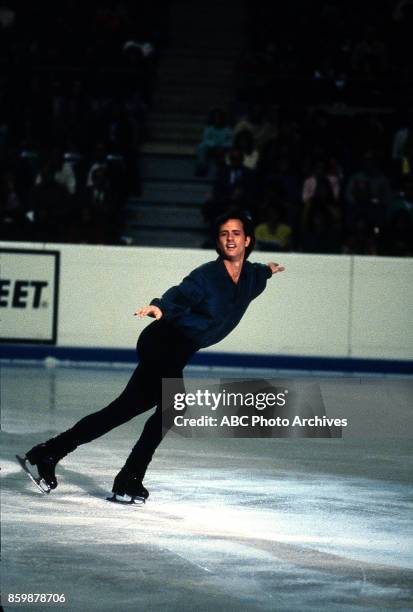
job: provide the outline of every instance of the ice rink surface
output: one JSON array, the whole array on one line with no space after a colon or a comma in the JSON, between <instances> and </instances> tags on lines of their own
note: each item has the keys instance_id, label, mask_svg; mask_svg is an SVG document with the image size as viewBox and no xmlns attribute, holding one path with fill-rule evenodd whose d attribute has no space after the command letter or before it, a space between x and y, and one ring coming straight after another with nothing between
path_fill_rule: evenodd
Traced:
<instances>
[{"instance_id":1,"label":"ice rink surface","mask_svg":"<svg viewBox=\"0 0 413 612\"><path fill-rule=\"evenodd\" d=\"M412 499L413 443L411 437L388 439L189 439L170 433L159 448L144 480L152 495L143 507L118 506L105 501L113 480L135 442L149 413L144 414L66 457L57 468L59 487L47 497L38 492L13 458L68 427L83 416L108 404L122 389L132 371L126 367L51 367L2 363L1 370L2 446L2 604L6 611L22 607L8 602L9 594L64 594L65 604L27 604L27 609L42 611L50 607L85 612L97 610L161 612L212 611L312 611L413 610L413 511ZM202 371L187 369L186 376L202 376ZM251 378L260 375L259 371L237 373ZM380 398L374 397L380 413Z\"/></svg>"}]
</instances>

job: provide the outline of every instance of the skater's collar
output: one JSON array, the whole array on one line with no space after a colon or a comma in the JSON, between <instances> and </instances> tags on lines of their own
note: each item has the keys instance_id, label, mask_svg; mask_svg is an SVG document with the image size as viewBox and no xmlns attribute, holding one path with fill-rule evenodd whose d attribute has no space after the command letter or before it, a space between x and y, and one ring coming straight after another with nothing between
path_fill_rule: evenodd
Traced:
<instances>
[{"instance_id":1,"label":"skater's collar","mask_svg":"<svg viewBox=\"0 0 413 612\"><path fill-rule=\"evenodd\" d=\"M235 286L239 284L241 278L245 276L246 260L244 259L240 265L239 273L236 278L236 280L232 277L229 271L226 266L224 257L220 256L215 260L219 269L221 274L226 280L231 282Z\"/></svg>"}]
</instances>

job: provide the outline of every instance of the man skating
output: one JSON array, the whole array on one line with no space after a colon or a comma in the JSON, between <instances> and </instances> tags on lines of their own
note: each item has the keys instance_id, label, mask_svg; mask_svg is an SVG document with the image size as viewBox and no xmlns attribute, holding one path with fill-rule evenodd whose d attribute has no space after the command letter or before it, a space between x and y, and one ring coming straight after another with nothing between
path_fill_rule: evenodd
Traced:
<instances>
[{"instance_id":1,"label":"man skating","mask_svg":"<svg viewBox=\"0 0 413 612\"><path fill-rule=\"evenodd\" d=\"M147 421L140 437L113 483L111 501L140 502L148 497L149 493L142 483L147 468L162 437L162 378L182 378L183 369L195 352L218 342L228 335L238 324L250 303L265 289L267 281L273 274L284 270L283 266L271 262L266 265L248 262L247 258L254 247L254 231L250 219L241 212L230 212L216 220L214 231L218 258L195 269L177 286L171 288L159 299L153 299L150 305L137 310L134 314L140 317L149 316L156 320L143 330L138 339L137 348L139 363L126 387L120 396L103 409L85 417L68 430L49 440L32 448L24 458L17 457L22 466L45 493L57 487L55 472L56 463L80 445L92 441L136 416L154 407L155 411ZM29 464L37 466L38 476L32 476Z\"/></svg>"}]
</instances>

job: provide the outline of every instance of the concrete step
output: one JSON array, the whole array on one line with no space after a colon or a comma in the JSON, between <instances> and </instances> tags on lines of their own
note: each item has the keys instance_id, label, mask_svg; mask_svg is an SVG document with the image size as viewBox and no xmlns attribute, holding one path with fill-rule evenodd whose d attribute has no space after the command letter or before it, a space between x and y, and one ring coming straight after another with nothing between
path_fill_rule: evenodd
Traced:
<instances>
[{"instance_id":1,"label":"concrete step","mask_svg":"<svg viewBox=\"0 0 413 612\"><path fill-rule=\"evenodd\" d=\"M202 216L201 209L187 206L183 207L179 207L175 205L163 205L159 204L155 205L152 204L146 205L139 203L130 202L126 208L124 220L127 226L137 228L181 229L190 230L206 230L207 228Z\"/></svg>"},{"instance_id":2,"label":"concrete step","mask_svg":"<svg viewBox=\"0 0 413 612\"><path fill-rule=\"evenodd\" d=\"M227 96L208 96L196 95L196 92L188 92L188 95L174 96L166 96L159 94L154 99L154 107L158 112L165 111L182 111L190 113L195 109L198 109L207 117L211 108L216 107L216 106L226 108L229 104L231 100L229 92Z\"/></svg>"},{"instance_id":3,"label":"concrete step","mask_svg":"<svg viewBox=\"0 0 413 612\"><path fill-rule=\"evenodd\" d=\"M173 11L171 11L171 20L175 17L177 21L184 18L188 14L192 19L198 16L208 17L212 18L214 23L217 23L217 17L224 15L233 19L237 19L237 15L245 14L245 1L233 2L229 0L208 0L208 2L197 1L196 3L192 2L178 3L174 0L173 7Z\"/></svg>"},{"instance_id":4,"label":"concrete step","mask_svg":"<svg viewBox=\"0 0 413 612\"><path fill-rule=\"evenodd\" d=\"M188 78L191 83L200 83L200 84L213 82L218 85L225 85L226 81L234 75L236 71L233 65L223 68L215 68L213 62L195 62L187 63L172 65L161 67L158 72L157 81L168 84L176 82L188 84Z\"/></svg>"},{"instance_id":5,"label":"concrete step","mask_svg":"<svg viewBox=\"0 0 413 612\"><path fill-rule=\"evenodd\" d=\"M169 83L169 84L162 82L160 89L163 95L174 96L189 95L212 96L228 95L231 86L227 82L224 84L215 83L212 76L210 81L205 80L204 82L195 84L191 81L189 86L188 82L178 83Z\"/></svg>"},{"instance_id":6,"label":"concrete step","mask_svg":"<svg viewBox=\"0 0 413 612\"><path fill-rule=\"evenodd\" d=\"M223 10L227 7L230 7L232 11L240 10L244 10L245 2L242 0L237 1L233 0L208 0L207 2L201 0L195 4L196 10L202 10L210 12L210 8L213 10ZM173 4L174 9L173 14L180 15L184 11L190 11L194 9L194 3L190 0L175 0Z\"/></svg>"},{"instance_id":7,"label":"concrete step","mask_svg":"<svg viewBox=\"0 0 413 612\"><path fill-rule=\"evenodd\" d=\"M186 205L201 205L205 202L209 195L211 190L211 185L203 181L196 182L194 181L177 181L173 182L165 181L160 181L156 180L145 180L143 183L143 194L138 198L134 198L132 201L138 204L159 203L164 203Z\"/></svg>"},{"instance_id":8,"label":"concrete step","mask_svg":"<svg viewBox=\"0 0 413 612\"><path fill-rule=\"evenodd\" d=\"M222 16L235 18L240 13L245 14L244 4L243 2L235 3L224 0L218 1L216 0L205 3L200 1L196 2L192 2L178 3L174 1L173 6L173 10L170 14L172 20L178 21L182 19L187 15L192 19L195 19L201 17L207 18L208 17L213 20L216 25L217 21L217 18Z\"/></svg>"},{"instance_id":9,"label":"concrete step","mask_svg":"<svg viewBox=\"0 0 413 612\"><path fill-rule=\"evenodd\" d=\"M232 56L228 57L224 54L220 55L219 53L207 53L208 49L203 47L200 49L195 46L192 47L192 54L190 48L186 46L182 49L175 47L168 47L164 52L160 61L160 65L166 65L178 62L184 64L194 63L203 64L210 62L214 64L218 68L225 68L233 64L234 60Z\"/></svg>"},{"instance_id":10,"label":"concrete step","mask_svg":"<svg viewBox=\"0 0 413 612\"><path fill-rule=\"evenodd\" d=\"M195 120L188 120L185 116L181 115L178 119L175 115L165 114L166 115L159 114L155 116L152 113L148 115L147 124L148 128L159 128L164 127L176 129L181 129L189 132L198 131L202 132L205 126L205 122L201 119Z\"/></svg>"},{"instance_id":11,"label":"concrete step","mask_svg":"<svg viewBox=\"0 0 413 612\"><path fill-rule=\"evenodd\" d=\"M202 248L205 241L208 236L208 232L193 230L181 230L150 228L142 228L126 225L122 231L122 235L132 240L132 244L138 246L173 248Z\"/></svg>"},{"instance_id":12,"label":"concrete step","mask_svg":"<svg viewBox=\"0 0 413 612\"><path fill-rule=\"evenodd\" d=\"M188 82L190 82L192 88L200 89L210 87L226 88L231 87L236 76L234 70L230 70L223 73L218 73L206 65L203 73L198 69L194 70L192 69L188 70L180 69L161 71L158 74L157 81L159 88L172 87L188 87Z\"/></svg>"},{"instance_id":13,"label":"concrete step","mask_svg":"<svg viewBox=\"0 0 413 612\"><path fill-rule=\"evenodd\" d=\"M162 123L154 123L150 122L147 126L147 131L150 139L161 140L165 139L165 141L172 139L178 141L182 141L190 143L197 143L201 141L203 130L203 126L195 126L173 123L174 124Z\"/></svg>"},{"instance_id":14,"label":"concrete step","mask_svg":"<svg viewBox=\"0 0 413 612\"><path fill-rule=\"evenodd\" d=\"M148 141L143 144L140 149L141 155L150 154L166 155L177 156L186 156L190 158L194 158L196 151L196 147L193 145L184 144L167 142L159 141Z\"/></svg>"},{"instance_id":15,"label":"concrete step","mask_svg":"<svg viewBox=\"0 0 413 612\"><path fill-rule=\"evenodd\" d=\"M168 143L181 146L192 147L195 152L195 150L199 142L199 140L195 138L185 137L179 135L173 134L166 134L159 133L159 135L150 135L150 139L148 142L165 144L166 146Z\"/></svg>"},{"instance_id":16,"label":"concrete step","mask_svg":"<svg viewBox=\"0 0 413 612\"><path fill-rule=\"evenodd\" d=\"M210 189L215 177L215 167L211 165L210 171L207 177L197 177L194 175L196 166L196 162L195 158L187 157L181 157L166 155L154 155L146 154L141 157L140 162L140 169L143 180L158 179L173 181L181 181L202 183L206 191Z\"/></svg>"},{"instance_id":17,"label":"concrete step","mask_svg":"<svg viewBox=\"0 0 413 612\"><path fill-rule=\"evenodd\" d=\"M193 6L183 10L175 10L175 7L170 19L171 31L175 31L175 28L182 27L182 24L192 26L195 30L209 28L222 29L230 32L229 26L231 26L236 30L240 30L245 22L245 12L238 7L235 10L231 5L223 4L216 8L212 3L207 6L203 6L198 2L194 2Z\"/></svg>"},{"instance_id":18,"label":"concrete step","mask_svg":"<svg viewBox=\"0 0 413 612\"><path fill-rule=\"evenodd\" d=\"M187 88L180 88L173 91L163 91L163 89L156 91L154 97L154 103L155 105L157 100L165 99L174 102L180 102L184 100L192 100L201 102L206 101L202 105L203 107L211 101L218 100L222 98L228 99L232 93L230 89L215 90L210 88L203 90L192 89L188 84Z\"/></svg>"},{"instance_id":19,"label":"concrete step","mask_svg":"<svg viewBox=\"0 0 413 612\"><path fill-rule=\"evenodd\" d=\"M172 22L169 30L171 36L179 35L183 41L187 37L192 37L196 42L196 36L210 44L211 47L221 45L225 46L232 43L233 39L238 40L242 38L245 28L244 29L245 20L241 19L234 23L221 21L218 25L215 19L206 18L202 19L188 15L183 17L178 21Z\"/></svg>"},{"instance_id":20,"label":"concrete step","mask_svg":"<svg viewBox=\"0 0 413 612\"><path fill-rule=\"evenodd\" d=\"M155 110L151 110L149 116L150 120L171 123L205 123L205 117L203 113L196 108L192 113L185 113L178 111L166 112L168 111L158 112Z\"/></svg>"},{"instance_id":21,"label":"concrete step","mask_svg":"<svg viewBox=\"0 0 413 612\"><path fill-rule=\"evenodd\" d=\"M192 58L199 58L205 60L209 59L232 62L238 57L242 47L216 48L206 45L195 46L190 44L184 45L179 44L179 46L171 44L168 48L168 58L182 59L185 58L191 59Z\"/></svg>"},{"instance_id":22,"label":"concrete step","mask_svg":"<svg viewBox=\"0 0 413 612\"><path fill-rule=\"evenodd\" d=\"M243 32L236 32L215 30L212 28L189 31L191 24L188 24L188 29L186 32L181 25L181 30L171 32L169 43L169 49L179 48L186 48L190 46L196 49L209 49L209 55L232 55L233 51L238 52L244 45L244 37Z\"/></svg>"},{"instance_id":23,"label":"concrete step","mask_svg":"<svg viewBox=\"0 0 413 612\"><path fill-rule=\"evenodd\" d=\"M230 37L233 32L237 33L245 31L245 16L240 14L237 15L229 14L228 10L221 13L219 23L211 13L213 8L208 12L203 10L194 2L195 7L201 9L195 13L190 11L179 16L172 17L170 21L170 33L178 32L184 36L193 32L202 34L205 33L213 33L215 28L219 33Z\"/></svg>"},{"instance_id":24,"label":"concrete step","mask_svg":"<svg viewBox=\"0 0 413 612\"><path fill-rule=\"evenodd\" d=\"M208 65L214 66L215 70L229 70L234 64L235 58L232 54L229 58L225 54L213 53L204 53L204 50L200 51L199 49L192 47L192 54L190 48L186 49L181 52L177 49L171 47L166 50L159 67L171 67L175 68L192 66L196 67Z\"/></svg>"},{"instance_id":25,"label":"concrete step","mask_svg":"<svg viewBox=\"0 0 413 612\"><path fill-rule=\"evenodd\" d=\"M178 128L170 129L170 130L163 128L148 129L148 137L151 141L170 142L174 142L191 146L197 146L201 140L202 136L202 132L186 132Z\"/></svg>"}]
</instances>

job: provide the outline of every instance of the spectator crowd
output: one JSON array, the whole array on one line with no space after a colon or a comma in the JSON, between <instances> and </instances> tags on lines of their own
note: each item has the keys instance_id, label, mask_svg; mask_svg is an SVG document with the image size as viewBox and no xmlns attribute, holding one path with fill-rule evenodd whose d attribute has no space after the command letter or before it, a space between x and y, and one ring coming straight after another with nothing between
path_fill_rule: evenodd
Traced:
<instances>
[{"instance_id":1,"label":"spectator crowd","mask_svg":"<svg viewBox=\"0 0 413 612\"><path fill-rule=\"evenodd\" d=\"M57 3L50 0L28 3L23 0L11 0L0 5L0 238L8 240L45 240L112 244L119 242L119 222L128 194L140 192L139 165L139 148L145 136L145 118L151 102L159 54L167 36L168 2L156 0L144 6L130 0L122 0L118 2L66 0Z\"/></svg>"},{"instance_id":2,"label":"spectator crowd","mask_svg":"<svg viewBox=\"0 0 413 612\"><path fill-rule=\"evenodd\" d=\"M202 210L206 225L227 208L236 206L248 210L255 224L259 248L316 253L344 253L413 256L413 22L413 0L385 0L381 3L329 0L291 0L287 3L247 3L246 45L235 61L236 86L230 108L213 108L196 152L196 176L214 176L213 188ZM168 2L155 1L144 6L131 0L81 3L77 0L35 3L11 0L0 6L1 50L0 131L0 238L8 240L44 240L118 244L120 216L130 193L140 194L139 147L145 137L145 117L151 104L159 54L168 37Z\"/></svg>"},{"instance_id":3,"label":"spectator crowd","mask_svg":"<svg viewBox=\"0 0 413 612\"><path fill-rule=\"evenodd\" d=\"M207 174L211 159L216 170L213 189L203 208L204 219L209 224L216 213L234 205L248 209L256 225L258 244L262 249L290 250L314 253L347 253L413 256L413 62L413 0L385 0L379 6L371 0L361 3L318 0L312 3L292 0L287 3L248 3L248 44L239 55L236 64L237 86L231 107L212 111L197 153L197 174Z\"/></svg>"},{"instance_id":4,"label":"spectator crowd","mask_svg":"<svg viewBox=\"0 0 413 612\"><path fill-rule=\"evenodd\" d=\"M413 135L411 114L355 112L353 116L337 115L318 109L304 111L301 115L295 110L254 105L246 115L232 125L223 109L217 109L210 115L217 139L211 140L211 126L206 127L203 140L198 148L198 161L196 173L213 177L213 188L202 208L205 222L211 225L218 214L235 207L248 210L256 226L258 245L260 249L322 253L345 253L405 256L413 255Z\"/></svg>"}]
</instances>

